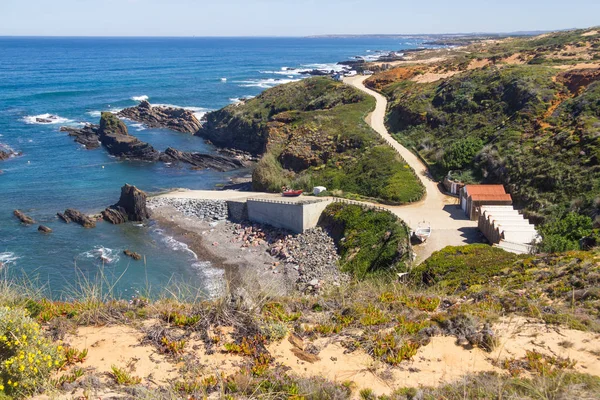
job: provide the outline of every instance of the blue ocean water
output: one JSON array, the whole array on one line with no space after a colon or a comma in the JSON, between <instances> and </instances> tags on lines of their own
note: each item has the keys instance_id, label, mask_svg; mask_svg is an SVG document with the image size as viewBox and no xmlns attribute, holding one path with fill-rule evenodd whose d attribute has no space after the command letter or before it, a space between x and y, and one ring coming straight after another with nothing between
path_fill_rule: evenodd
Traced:
<instances>
[{"instance_id":1,"label":"blue ocean water","mask_svg":"<svg viewBox=\"0 0 600 400\"><path fill-rule=\"evenodd\" d=\"M190 108L200 116L206 111L218 109L242 97L258 95L264 89L301 78L296 69L322 67L355 56L367 56L379 50L396 50L416 48L421 45L420 41L385 38L0 38L0 144L22 152L23 156L0 162L0 260L9 273L21 273L44 284L57 295L83 277L93 276L101 270L120 295L130 295L133 291L149 288L159 290L171 281L183 281L208 291L220 274L151 223L144 226L99 224L96 229L84 229L77 225L60 223L55 216L56 212L72 207L87 212L98 212L118 199L121 185L129 183L151 193L173 188L210 189L245 170L228 173L171 168L161 164L119 161L108 156L103 149L85 150L59 129L63 125L75 125L85 122L98 122L100 111L117 110L133 105L147 97L152 104L166 104ZM215 150L197 137L161 129L147 129L141 125L128 122L130 132L159 149L171 146L181 150L211 152ZM55 231L49 235L38 234L35 226L21 226L11 213L18 208ZM120 255L126 247L146 256L146 263L136 262ZM59 123L39 125L35 118L46 114L59 116ZM102 263L100 255L111 261Z\"/></svg>"}]
</instances>

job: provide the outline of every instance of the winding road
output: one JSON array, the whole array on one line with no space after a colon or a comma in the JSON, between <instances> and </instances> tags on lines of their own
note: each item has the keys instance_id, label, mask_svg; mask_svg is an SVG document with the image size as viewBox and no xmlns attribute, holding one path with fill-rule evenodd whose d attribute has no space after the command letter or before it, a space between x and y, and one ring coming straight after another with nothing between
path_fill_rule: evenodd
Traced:
<instances>
[{"instance_id":1,"label":"winding road","mask_svg":"<svg viewBox=\"0 0 600 400\"><path fill-rule=\"evenodd\" d=\"M427 168L416 155L402 145L392 137L386 128L384 123L387 106L387 100L383 95L368 88L363 84L368 76L355 76L344 79L344 82L370 95L376 99L376 109L367 117L366 121L389 145L396 149L410 167L414 170L426 189L426 195L422 201L403 206L384 206L408 224L414 230L422 220L430 223L432 230L431 236L426 243L415 247L417 258L415 262L419 263L427 258L434 252L450 245L458 246L479 241L479 233L477 227L477 222L468 220L458 205L458 198L446 195L440 191L438 183L430 178Z\"/></svg>"}]
</instances>

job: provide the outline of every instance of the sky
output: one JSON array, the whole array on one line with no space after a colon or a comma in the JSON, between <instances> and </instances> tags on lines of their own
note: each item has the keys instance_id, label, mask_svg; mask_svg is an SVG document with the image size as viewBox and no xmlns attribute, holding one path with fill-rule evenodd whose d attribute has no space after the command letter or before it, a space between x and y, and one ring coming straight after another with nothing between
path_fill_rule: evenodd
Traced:
<instances>
[{"instance_id":1,"label":"sky","mask_svg":"<svg viewBox=\"0 0 600 400\"><path fill-rule=\"evenodd\" d=\"M425 1L385 0L117 0L0 0L0 36L275 36L298 36L336 34L381 34L503 32L569 29L600 25L600 0L429 0Z\"/></svg>"}]
</instances>

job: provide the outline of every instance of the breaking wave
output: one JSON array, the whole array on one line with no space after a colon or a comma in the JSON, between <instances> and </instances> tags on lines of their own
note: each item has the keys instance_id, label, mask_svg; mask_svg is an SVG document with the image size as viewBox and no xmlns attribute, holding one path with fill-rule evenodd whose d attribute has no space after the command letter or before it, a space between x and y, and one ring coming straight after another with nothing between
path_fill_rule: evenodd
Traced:
<instances>
[{"instance_id":1,"label":"breaking wave","mask_svg":"<svg viewBox=\"0 0 600 400\"><path fill-rule=\"evenodd\" d=\"M101 246L95 246L94 249L81 253L77 258L93 259L98 262L105 264L114 264L120 260L120 251L116 249L112 249Z\"/></svg>"},{"instance_id":2,"label":"breaking wave","mask_svg":"<svg viewBox=\"0 0 600 400\"><path fill-rule=\"evenodd\" d=\"M294 82L301 80L301 78L295 79L283 79L269 78L267 79L261 79L241 81L236 82L241 87L255 87L268 89L282 84Z\"/></svg>"},{"instance_id":3,"label":"breaking wave","mask_svg":"<svg viewBox=\"0 0 600 400\"><path fill-rule=\"evenodd\" d=\"M42 125L59 124L63 124L72 122L74 121L67 118L61 117L57 115L47 113L33 116L25 116L23 119L24 122L28 124L38 124Z\"/></svg>"},{"instance_id":4,"label":"breaking wave","mask_svg":"<svg viewBox=\"0 0 600 400\"><path fill-rule=\"evenodd\" d=\"M2 267L6 267L10 265L16 263L14 262L20 258L21 257L16 256L15 253L9 252L4 252L0 253L0 269L2 269Z\"/></svg>"},{"instance_id":5,"label":"breaking wave","mask_svg":"<svg viewBox=\"0 0 600 400\"><path fill-rule=\"evenodd\" d=\"M146 101L150 100L149 99L149 96L145 95L140 95L142 96L135 96L131 97L131 100L139 102Z\"/></svg>"}]
</instances>

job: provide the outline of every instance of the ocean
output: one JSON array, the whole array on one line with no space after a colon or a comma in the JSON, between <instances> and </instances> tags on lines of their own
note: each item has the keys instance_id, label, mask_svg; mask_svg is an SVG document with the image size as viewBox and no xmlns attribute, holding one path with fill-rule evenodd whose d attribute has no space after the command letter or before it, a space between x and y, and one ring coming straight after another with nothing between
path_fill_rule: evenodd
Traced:
<instances>
[{"instance_id":1,"label":"ocean","mask_svg":"<svg viewBox=\"0 0 600 400\"><path fill-rule=\"evenodd\" d=\"M58 222L56 212L71 208L94 214L118 200L121 186L127 182L150 193L181 187L193 189L211 189L249 171L220 172L172 168L162 164L121 161L110 157L103 149L85 150L58 128L65 125L76 126L86 122L97 123L101 111L117 111L147 98L153 105L172 105L193 110L199 118L208 111L218 109L243 97L255 96L265 89L302 78L301 69L340 68L334 63L357 56L371 57L381 51L413 49L423 44L414 39L364 38L0 38L0 145L22 152L21 156L0 163L0 262L5 273L42 285L55 297L68 296L80 282L102 276L105 287L112 288L117 296L127 297L148 289L157 292L174 282L185 282L210 295L216 290L215 281L223 278L221 273L151 222L142 226L101 223L94 229L85 229L78 225ZM131 133L162 151L170 146L187 151L214 152L213 148L200 138L163 129L149 129L140 124L127 121ZM22 226L12 213L18 208L55 231L47 236L36 231L37 226ZM125 248L145 255L145 262L134 261L121 254ZM38 123L35 119L50 115L59 117L53 124Z\"/></svg>"}]
</instances>

